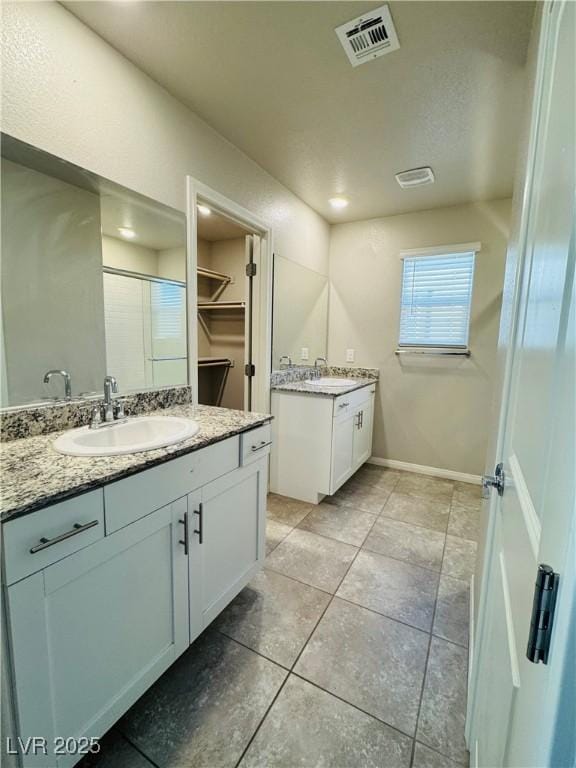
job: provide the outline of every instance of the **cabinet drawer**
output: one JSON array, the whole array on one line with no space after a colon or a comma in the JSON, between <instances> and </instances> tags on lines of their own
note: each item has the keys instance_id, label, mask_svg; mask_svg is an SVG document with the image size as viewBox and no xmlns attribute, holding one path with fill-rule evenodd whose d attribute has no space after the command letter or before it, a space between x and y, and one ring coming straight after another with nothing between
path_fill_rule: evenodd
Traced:
<instances>
[{"instance_id":1,"label":"cabinet drawer","mask_svg":"<svg viewBox=\"0 0 576 768\"><path fill-rule=\"evenodd\" d=\"M262 426L241 434L241 464L246 465L261 458L270 451L270 447L272 439L271 425L269 423Z\"/></svg>"},{"instance_id":2,"label":"cabinet drawer","mask_svg":"<svg viewBox=\"0 0 576 768\"><path fill-rule=\"evenodd\" d=\"M337 418L344 415L353 410L359 405L372 397L375 391L375 384L371 384L344 395L341 395L334 400L333 418Z\"/></svg>"},{"instance_id":3,"label":"cabinet drawer","mask_svg":"<svg viewBox=\"0 0 576 768\"><path fill-rule=\"evenodd\" d=\"M103 491L99 489L51 506L4 524L3 529L6 582L9 585L35 572L40 570L104 537Z\"/></svg>"},{"instance_id":4,"label":"cabinet drawer","mask_svg":"<svg viewBox=\"0 0 576 768\"><path fill-rule=\"evenodd\" d=\"M104 487L104 497L106 528L106 533L109 534L166 505L239 466L239 438L236 436L170 461Z\"/></svg>"}]
</instances>

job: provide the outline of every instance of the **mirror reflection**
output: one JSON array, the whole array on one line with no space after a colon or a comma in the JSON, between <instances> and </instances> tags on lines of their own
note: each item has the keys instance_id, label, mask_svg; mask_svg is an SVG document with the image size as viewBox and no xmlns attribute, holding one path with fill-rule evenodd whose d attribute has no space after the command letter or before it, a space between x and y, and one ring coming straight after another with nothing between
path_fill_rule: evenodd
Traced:
<instances>
[{"instance_id":1,"label":"mirror reflection","mask_svg":"<svg viewBox=\"0 0 576 768\"><path fill-rule=\"evenodd\" d=\"M289 364L298 365L313 365L317 357L327 358L328 286L328 277L280 256L275 256L274 265L273 365L276 370Z\"/></svg>"},{"instance_id":2,"label":"mirror reflection","mask_svg":"<svg viewBox=\"0 0 576 768\"><path fill-rule=\"evenodd\" d=\"M120 393L183 384L188 382L186 323L186 216L4 135L2 143L2 220L1 289L2 309L0 405L4 407L101 393L105 375L116 377Z\"/></svg>"}]
</instances>

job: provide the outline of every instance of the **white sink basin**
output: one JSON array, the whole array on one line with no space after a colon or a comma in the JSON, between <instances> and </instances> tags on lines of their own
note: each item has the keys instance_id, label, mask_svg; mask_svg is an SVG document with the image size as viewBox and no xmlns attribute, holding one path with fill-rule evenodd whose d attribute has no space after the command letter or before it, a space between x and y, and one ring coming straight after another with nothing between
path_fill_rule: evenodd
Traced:
<instances>
[{"instance_id":1,"label":"white sink basin","mask_svg":"<svg viewBox=\"0 0 576 768\"><path fill-rule=\"evenodd\" d=\"M357 381L356 379L333 377L320 377L322 378L307 380L307 384L319 387L342 387L354 385Z\"/></svg>"},{"instance_id":2,"label":"white sink basin","mask_svg":"<svg viewBox=\"0 0 576 768\"><path fill-rule=\"evenodd\" d=\"M78 456L106 456L137 453L173 445L197 434L200 428L196 421L180 417L168 416L143 416L130 418L125 421L95 429L84 427L68 431L54 441L53 446L60 453Z\"/></svg>"}]
</instances>

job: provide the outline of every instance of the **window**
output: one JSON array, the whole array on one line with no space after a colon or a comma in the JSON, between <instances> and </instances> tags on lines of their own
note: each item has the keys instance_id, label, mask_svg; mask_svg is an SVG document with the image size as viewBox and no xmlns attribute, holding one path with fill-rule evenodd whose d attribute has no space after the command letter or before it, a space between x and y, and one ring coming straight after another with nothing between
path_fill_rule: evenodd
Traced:
<instances>
[{"instance_id":1,"label":"window","mask_svg":"<svg viewBox=\"0 0 576 768\"><path fill-rule=\"evenodd\" d=\"M152 319L154 338L161 340L182 338L185 333L185 305L186 293L182 285L166 282L152 282L151 287Z\"/></svg>"},{"instance_id":2,"label":"window","mask_svg":"<svg viewBox=\"0 0 576 768\"><path fill-rule=\"evenodd\" d=\"M475 254L480 248L479 243L461 247L456 253L455 246L402 253L403 265L399 347L412 347L467 348L474 272Z\"/></svg>"}]
</instances>

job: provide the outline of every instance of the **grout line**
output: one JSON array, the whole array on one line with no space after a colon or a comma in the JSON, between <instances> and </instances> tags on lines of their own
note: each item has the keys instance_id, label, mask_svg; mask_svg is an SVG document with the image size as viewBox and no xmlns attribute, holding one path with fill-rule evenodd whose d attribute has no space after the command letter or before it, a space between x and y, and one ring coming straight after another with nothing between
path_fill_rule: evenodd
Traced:
<instances>
[{"instance_id":1,"label":"grout line","mask_svg":"<svg viewBox=\"0 0 576 768\"><path fill-rule=\"evenodd\" d=\"M266 655L260 651L250 646L238 639L228 634L220 629L216 629L217 632L228 639L234 642L259 656L264 659L274 664L282 669L289 673L291 668L286 666L278 661Z\"/></svg>"},{"instance_id":2,"label":"grout line","mask_svg":"<svg viewBox=\"0 0 576 768\"><path fill-rule=\"evenodd\" d=\"M412 741L415 740L415 735L411 735L405 732L374 714L347 700L341 696L323 687L314 681L307 678L298 672L292 671L291 675L300 679L349 706L362 713L402 735L403 737L408 738Z\"/></svg>"},{"instance_id":3,"label":"grout line","mask_svg":"<svg viewBox=\"0 0 576 768\"><path fill-rule=\"evenodd\" d=\"M129 744L141 755L145 758L145 760L151 764L155 768L160 768L157 763L153 760L135 743L121 730L118 727L118 731L122 737Z\"/></svg>"},{"instance_id":4,"label":"grout line","mask_svg":"<svg viewBox=\"0 0 576 768\"><path fill-rule=\"evenodd\" d=\"M444 758L460 768L469 768L469 763L462 763L458 760L455 760L454 758L439 751L435 748L430 746L424 742L415 738L414 741L414 751L417 743L425 747L439 756Z\"/></svg>"},{"instance_id":5,"label":"grout line","mask_svg":"<svg viewBox=\"0 0 576 768\"><path fill-rule=\"evenodd\" d=\"M419 699L416 719L416 723L410 766L412 766L414 758L416 739L418 732L419 721L421 712L423 696L426 681L428 674L428 666L429 662L431 645L433 636L433 631L439 593L440 577L437 584L432 617L430 633L427 652L425 666L425 672L423 677ZM442 555L442 565L446 548L446 537L445 537ZM452 495L450 500L449 509L451 508L452 499L454 491L453 488Z\"/></svg>"},{"instance_id":6,"label":"grout line","mask_svg":"<svg viewBox=\"0 0 576 768\"><path fill-rule=\"evenodd\" d=\"M415 526L424 530L431 531L444 535L448 535L447 530L448 524L448 518L447 522L446 529L442 530L438 530L438 528L432 528L428 526L418 523L393 517L385 514L384 509L378 517L384 517L390 520L407 525ZM419 499L425 501L425 499ZM449 511L448 513L448 517L449 519Z\"/></svg>"},{"instance_id":7,"label":"grout line","mask_svg":"<svg viewBox=\"0 0 576 768\"><path fill-rule=\"evenodd\" d=\"M414 567L419 568L428 572L433 573L439 576L441 575L441 570L436 570L430 567L419 564L409 560L405 560L395 556L388 554L386 554L370 548L364 544L360 547L362 551L377 555Z\"/></svg>"},{"instance_id":8,"label":"grout line","mask_svg":"<svg viewBox=\"0 0 576 768\"><path fill-rule=\"evenodd\" d=\"M239 759L235 764L235 768L239 767L264 722L279 696L286 684L291 674L288 672L275 695L270 703L243 751L242 752Z\"/></svg>"},{"instance_id":9,"label":"grout line","mask_svg":"<svg viewBox=\"0 0 576 768\"><path fill-rule=\"evenodd\" d=\"M333 597L335 593L330 592L327 590L311 584L295 577L284 573L269 566L266 563L263 567L264 569L280 575L290 579L298 583L308 587L319 591L332 597Z\"/></svg>"},{"instance_id":10,"label":"grout line","mask_svg":"<svg viewBox=\"0 0 576 768\"><path fill-rule=\"evenodd\" d=\"M422 628L406 622L397 618L381 612L349 599L336 594L334 597L342 601L370 612L376 615L422 633L429 636L431 634L431 630L422 629ZM451 642L450 640L445 642ZM456 645L455 643L451 643Z\"/></svg>"}]
</instances>

